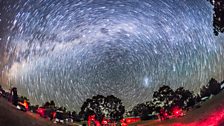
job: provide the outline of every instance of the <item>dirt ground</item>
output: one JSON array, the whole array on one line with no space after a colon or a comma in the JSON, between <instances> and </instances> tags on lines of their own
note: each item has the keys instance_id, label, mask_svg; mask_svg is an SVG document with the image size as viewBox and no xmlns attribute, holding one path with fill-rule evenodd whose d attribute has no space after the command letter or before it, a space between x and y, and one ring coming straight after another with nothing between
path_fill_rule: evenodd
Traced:
<instances>
[{"instance_id":1,"label":"dirt ground","mask_svg":"<svg viewBox=\"0 0 224 126\"><path fill-rule=\"evenodd\" d=\"M39 117L39 115L31 113L32 112L23 112L18 110L6 100L1 97L0 98L0 126L56 126L56 124L54 124L51 122L43 118Z\"/></svg>"},{"instance_id":2,"label":"dirt ground","mask_svg":"<svg viewBox=\"0 0 224 126\"><path fill-rule=\"evenodd\" d=\"M158 120L156 121L149 121L139 122L135 124L132 125L135 126L224 126L224 91L223 91L217 95L212 97L212 99L208 100L201 105L201 107L190 111L187 114L186 112L186 116L180 118L170 119L162 122Z\"/></svg>"}]
</instances>

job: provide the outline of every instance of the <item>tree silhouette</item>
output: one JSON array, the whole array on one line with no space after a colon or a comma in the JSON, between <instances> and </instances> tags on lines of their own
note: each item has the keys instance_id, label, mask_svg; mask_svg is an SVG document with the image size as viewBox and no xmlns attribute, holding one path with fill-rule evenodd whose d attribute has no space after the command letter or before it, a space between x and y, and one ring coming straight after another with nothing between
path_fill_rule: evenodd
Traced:
<instances>
[{"instance_id":1,"label":"tree silhouette","mask_svg":"<svg viewBox=\"0 0 224 126\"><path fill-rule=\"evenodd\" d=\"M221 91L221 85L218 81L213 78L212 77L208 84L208 88L211 92L211 94L216 95Z\"/></svg>"},{"instance_id":2,"label":"tree silhouette","mask_svg":"<svg viewBox=\"0 0 224 126\"><path fill-rule=\"evenodd\" d=\"M195 100L194 97L193 92L191 92L188 90L184 89L184 87L180 87L178 88L177 88L175 92L175 96L176 96L174 100L174 105L181 107L183 109L185 109L194 105L195 104Z\"/></svg>"},{"instance_id":3,"label":"tree silhouette","mask_svg":"<svg viewBox=\"0 0 224 126\"><path fill-rule=\"evenodd\" d=\"M83 120L87 120L88 116L91 115L95 114L96 115L96 119L101 122L104 117L106 118L110 118L112 120L117 121L123 118L123 115L125 111L124 105L123 107L121 100L116 97L112 95L105 97L101 95L96 95L98 96L93 96L92 99L87 99L83 104L81 108L80 115L85 119Z\"/></svg>"},{"instance_id":4,"label":"tree silhouette","mask_svg":"<svg viewBox=\"0 0 224 126\"><path fill-rule=\"evenodd\" d=\"M200 94L201 98L205 97L209 97L211 94L211 92L205 84L204 87L203 85L200 91Z\"/></svg>"},{"instance_id":5,"label":"tree silhouette","mask_svg":"<svg viewBox=\"0 0 224 126\"><path fill-rule=\"evenodd\" d=\"M100 109L103 110L105 113L107 110L108 115L106 115L106 117L110 117L108 118L115 120L113 121L118 121L123 118L123 115L125 111L125 107L122 104L121 100L118 98L112 95L108 96L107 95L106 100L105 107Z\"/></svg>"},{"instance_id":6,"label":"tree silhouette","mask_svg":"<svg viewBox=\"0 0 224 126\"><path fill-rule=\"evenodd\" d=\"M136 104L138 105L134 106L131 112L133 116L140 116L142 120L146 120L149 119L149 114L152 114L153 112L153 106L152 106L147 103L143 103L139 104Z\"/></svg>"},{"instance_id":7,"label":"tree silhouette","mask_svg":"<svg viewBox=\"0 0 224 126\"><path fill-rule=\"evenodd\" d=\"M142 103L141 104L137 104L137 105L133 107L132 112L133 116L141 116L144 111L147 111L148 108L146 104Z\"/></svg>"},{"instance_id":8,"label":"tree silhouette","mask_svg":"<svg viewBox=\"0 0 224 126\"><path fill-rule=\"evenodd\" d=\"M192 92L181 87L177 88L174 92L169 86L166 85L163 85L163 86L159 88L159 90L154 92L153 94L153 98L152 102L148 102L153 105L151 105L153 109L156 113L160 113L161 115L161 111L165 112L168 114L172 114L172 110L176 107L177 108L186 109L187 111L189 107L193 107L195 104L196 100Z\"/></svg>"},{"instance_id":9,"label":"tree silhouette","mask_svg":"<svg viewBox=\"0 0 224 126\"><path fill-rule=\"evenodd\" d=\"M208 84L203 86L200 91L201 98L202 97L209 97L210 95L214 95L218 94L221 90L221 85L218 81L213 78L211 78Z\"/></svg>"},{"instance_id":10,"label":"tree silhouette","mask_svg":"<svg viewBox=\"0 0 224 126\"><path fill-rule=\"evenodd\" d=\"M217 37L219 33L223 33L224 31L224 1L222 0L207 0L214 6L213 9L214 13L213 14L213 25L214 33Z\"/></svg>"},{"instance_id":11,"label":"tree silhouette","mask_svg":"<svg viewBox=\"0 0 224 126\"><path fill-rule=\"evenodd\" d=\"M153 95L153 103L155 107L155 111L158 113L160 112L161 108L165 109L166 110L170 110L172 106L171 106L175 97L174 92L169 86L165 85L164 85L160 87L159 90L154 92Z\"/></svg>"}]
</instances>

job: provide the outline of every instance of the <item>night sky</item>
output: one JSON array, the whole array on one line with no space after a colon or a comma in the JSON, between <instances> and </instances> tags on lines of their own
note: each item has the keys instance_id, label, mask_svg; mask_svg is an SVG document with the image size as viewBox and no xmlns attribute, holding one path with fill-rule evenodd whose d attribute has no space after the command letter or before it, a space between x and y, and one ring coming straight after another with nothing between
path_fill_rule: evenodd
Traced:
<instances>
[{"instance_id":1,"label":"night sky","mask_svg":"<svg viewBox=\"0 0 224 126\"><path fill-rule=\"evenodd\" d=\"M223 34L217 37L213 35L212 18L212 6L205 0L140 0L136 1L132 0L27 0L18 0L16 3L5 0L0 0L1 4L0 41L0 67L2 79L5 87L16 86L21 94L29 97L33 103L42 103L47 100L54 100L61 105L65 105L70 109L79 109L85 99L97 94L108 95L114 95L120 98L128 109L138 103L149 100L152 96L153 91L158 89L161 85L166 84L174 88L181 86L197 92L202 85L207 83L212 76L220 81L223 80L224 62L223 52L224 38Z\"/></svg>"}]
</instances>

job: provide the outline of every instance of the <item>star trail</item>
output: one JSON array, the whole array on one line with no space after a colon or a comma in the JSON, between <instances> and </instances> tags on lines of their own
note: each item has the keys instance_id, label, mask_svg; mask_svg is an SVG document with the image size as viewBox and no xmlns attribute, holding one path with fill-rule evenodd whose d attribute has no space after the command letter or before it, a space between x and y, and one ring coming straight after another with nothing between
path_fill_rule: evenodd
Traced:
<instances>
[{"instance_id":1,"label":"star trail","mask_svg":"<svg viewBox=\"0 0 224 126\"><path fill-rule=\"evenodd\" d=\"M191 90L198 91L201 85L206 84L211 77L215 77L219 80L223 80L223 72L224 68L223 63L223 35L216 37L213 34L212 21L212 8L209 2L200 0L140 0L136 1L130 0L74 0L20 0L18 3L6 8L16 11L10 21L11 25L4 37L4 45L6 63L2 69L2 73L7 77L7 86L16 86L21 93L27 96L35 103L42 103L48 100L54 100L61 105L65 105L71 109L79 109L83 102L88 98L98 94L107 95L114 95L121 98L127 109L134 105L151 99L153 91L162 85L167 84L174 88L183 86Z\"/></svg>"}]
</instances>

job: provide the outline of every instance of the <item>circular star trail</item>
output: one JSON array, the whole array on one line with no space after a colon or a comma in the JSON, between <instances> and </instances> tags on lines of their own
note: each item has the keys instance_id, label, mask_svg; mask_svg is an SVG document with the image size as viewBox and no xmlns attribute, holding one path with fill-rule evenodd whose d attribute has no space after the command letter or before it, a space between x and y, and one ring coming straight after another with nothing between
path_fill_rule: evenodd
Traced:
<instances>
[{"instance_id":1,"label":"circular star trail","mask_svg":"<svg viewBox=\"0 0 224 126\"><path fill-rule=\"evenodd\" d=\"M9 85L17 86L21 94L28 96L33 103L41 103L52 99L61 105L65 105L69 108L78 110L84 101L88 98L96 94L109 95L115 95L121 99L128 109L135 104L149 100L152 96L153 91L163 84L169 85L173 88L183 86L191 90L197 91L203 83L205 85L212 76L220 80L223 79L223 67L222 40L223 36L214 37L212 27L212 8L208 2L199 0L141 0L137 1L129 0L65 0L20 0L18 3L5 9L15 10L15 15L10 21L12 25L6 37L7 38L4 46L7 59L7 63L4 67L3 72L8 79Z\"/></svg>"}]
</instances>

